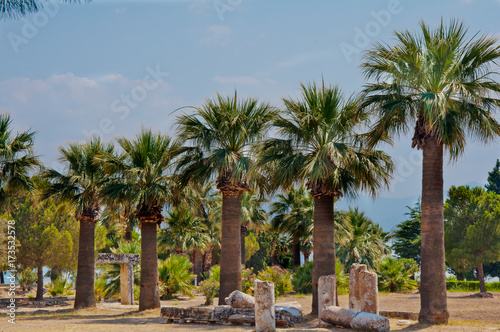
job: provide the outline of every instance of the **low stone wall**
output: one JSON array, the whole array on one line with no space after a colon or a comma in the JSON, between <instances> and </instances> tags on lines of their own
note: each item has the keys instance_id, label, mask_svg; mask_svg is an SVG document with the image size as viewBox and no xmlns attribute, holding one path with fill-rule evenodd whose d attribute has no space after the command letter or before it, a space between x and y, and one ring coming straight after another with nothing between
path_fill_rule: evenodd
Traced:
<instances>
[{"instance_id":1,"label":"low stone wall","mask_svg":"<svg viewBox=\"0 0 500 332\"><path fill-rule=\"evenodd\" d=\"M170 323L205 323L209 324L236 325L255 325L255 309L239 308L232 308L228 305L223 306L218 306L213 309L209 308L196 307L190 308L168 307L161 307L161 316L166 319ZM275 311L276 325L283 327L293 327L297 322L302 321L302 316L298 317L293 314L289 308L277 305L276 304Z\"/></svg>"},{"instance_id":2,"label":"low stone wall","mask_svg":"<svg viewBox=\"0 0 500 332\"><path fill-rule=\"evenodd\" d=\"M41 307L57 305L66 303L70 299L67 297L52 297L50 298L45 298L41 301L37 301L33 298L15 298L16 307L27 306ZM0 300L0 308L6 308L11 302L11 298L4 298Z\"/></svg>"}]
</instances>

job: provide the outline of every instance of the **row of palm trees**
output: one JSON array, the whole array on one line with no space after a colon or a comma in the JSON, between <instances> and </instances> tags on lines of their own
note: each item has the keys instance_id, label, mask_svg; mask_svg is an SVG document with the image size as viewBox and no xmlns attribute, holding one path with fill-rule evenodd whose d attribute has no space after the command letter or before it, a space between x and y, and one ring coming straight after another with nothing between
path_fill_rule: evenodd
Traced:
<instances>
[{"instance_id":1,"label":"row of palm trees","mask_svg":"<svg viewBox=\"0 0 500 332\"><path fill-rule=\"evenodd\" d=\"M83 145L71 144L61 150L61 158L67 165L67 172L62 174L54 170L45 170L45 176L52 180L52 188L45 194L70 200L75 207L81 224L80 246L75 307L95 306L93 291L93 230L102 204L126 204L140 221L142 254L140 310L159 307L156 233L158 224L163 221L163 207L177 187L181 188L191 182L202 183L214 179L222 195L221 279L220 299L241 286L241 202L243 193L257 187L262 192L270 192L299 183L305 184L314 199L313 220L313 312L317 312L317 281L320 275L335 274L335 244L334 201L343 197L354 197L361 191L374 195L389 183L394 166L389 156L375 147L408 132L414 125L412 146L423 151L422 205L421 302L420 322L445 323L448 319L446 297L443 228L443 154L446 149L453 161L463 154L468 134L486 143L500 135L500 125L493 116L500 103L498 96L500 86L493 77L498 71L495 65L500 53L496 38L485 36L467 37L467 28L454 19L448 24L441 23L434 31L422 22L419 34L405 31L395 33L396 40L393 45L377 43L366 54L361 70L370 81L358 97L345 98L337 86L302 85L302 95L298 100L283 98L285 108L280 112L272 106L253 99L238 100L236 93L233 97L218 96L187 115L177 117L178 140L143 130L134 141L119 137L120 153L97 139ZM271 129L274 137L266 136ZM7 180L2 179L2 190Z\"/></svg>"}]
</instances>

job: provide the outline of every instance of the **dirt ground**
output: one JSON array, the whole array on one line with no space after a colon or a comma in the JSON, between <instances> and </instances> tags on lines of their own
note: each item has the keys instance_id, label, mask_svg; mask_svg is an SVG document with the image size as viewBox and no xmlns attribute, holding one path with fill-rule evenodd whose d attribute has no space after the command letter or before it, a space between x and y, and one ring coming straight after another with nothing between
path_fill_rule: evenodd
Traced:
<instances>
[{"instance_id":1,"label":"dirt ground","mask_svg":"<svg viewBox=\"0 0 500 332\"><path fill-rule=\"evenodd\" d=\"M122 306L116 302L98 303L96 309L72 310L72 300L62 305L40 308L21 307L16 310L16 325L9 323L5 308L0 309L0 331L121 331L146 331L150 332L159 331L177 331L181 332L190 331L253 331L254 327L230 327L214 325L188 324L166 324L165 319L160 317L160 310L151 310L143 312L138 312L138 306ZM493 293L494 298L479 298L471 297L472 293L448 293L448 307L450 314L450 323L445 326L428 326L419 324L415 321L406 321L399 319L390 319L391 330L412 331L500 331L500 293ZM418 312L420 305L418 294L380 294L380 311L395 311ZM277 330L282 331L346 331L346 329L330 328L332 329L316 328L317 318L310 315L311 307L311 296L290 296L279 298L277 303L297 301L304 307L305 321L292 328ZM177 306L181 307L200 306L204 301L201 296L193 300L176 300L162 301L162 306ZM348 301L347 295L339 295L340 307L347 307Z\"/></svg>"}]
</instances>

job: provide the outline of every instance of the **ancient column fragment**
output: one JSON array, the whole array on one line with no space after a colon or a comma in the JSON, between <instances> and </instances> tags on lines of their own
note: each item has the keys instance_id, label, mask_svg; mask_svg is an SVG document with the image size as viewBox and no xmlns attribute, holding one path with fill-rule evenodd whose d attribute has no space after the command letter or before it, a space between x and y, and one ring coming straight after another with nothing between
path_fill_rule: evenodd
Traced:
<instances>
[{"instance_id":1,"label":"ancient column fragment","mask_svg":"<svg viewBox=\"0 0 500 332\"><path fill-rule=\"evenodd\" d=\"M365 264L353 264L350 269L349 278L349 310L361 311L361 297L359 283L359 272L368 270Z\"/></svg>"},{"instance_id":2,"label":"ancient column fragment","mask_svg":"<svg viewBox=\"0 0 500 332\"><path fill-rule=\"evenodd\" d=\"M359 284L360 304L360 311L378 315L379 314L378 295L378 278L376 273L368 271L360 271L358 280Z\"/></svg>"},{"instance_id":3,"label":"ancient column fragment","mask_svg":"<svg viewBox=\"0 0 500 332\"><path fill-rule=\"evenodd\" d=\"M274 283L267 281L262 281L257 279L254 284L255 300L255 327L257 332L267 332L276 331L275 314Z\"/></svg>"},{"instance_id":4,"label":"ancient column fragment","mask_svg":"<svg viewBox=\"0 0 500 332\"><path fill-rule=\"evenodd\" d=\"M323 310L327 307L335 305L336 295L336 275L328 275L326 276L321 276L318 281L318 322L320 327L326 323L321 320L321 315Z\"/></svg>"}]
</instances>

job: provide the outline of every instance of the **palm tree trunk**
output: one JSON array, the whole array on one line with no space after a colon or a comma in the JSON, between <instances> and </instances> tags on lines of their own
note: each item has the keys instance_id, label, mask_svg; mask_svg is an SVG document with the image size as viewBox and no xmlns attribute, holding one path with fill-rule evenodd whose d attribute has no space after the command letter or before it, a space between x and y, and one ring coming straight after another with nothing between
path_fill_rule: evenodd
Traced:
<instances>
[{"instance_id":1,"label":"palm tree trunk","mask_svg":"<svg viewBox=\"0 0 500 332\"><path fill-rule=\"evenodd\" d=\"M478 265L477 273L480 287L480 291L481 293L485 293L486 292L485 285L484 274L483 265L484 264L480 263Z\"/></svg>"},{"instance_id":2,"label":"palm tree trunk","mask_svg":"<svg viewBox=\"0 0 500 332\"><path fill-rule=\"evenodd\" d=\"M329 275L335 275L335 235L334 212L334 196L316 195L314 198L314 218L313 241L313 252L314 256L313 263L313 289L312 310L312 314L317 315L318 311L318 281L320 276Z\"/></svg>"},{"instance_id":3,"label":"palm tree trunk","mask_svg":"<svg viewBox=\"0 0 500 332\"><path fill-rule=\"evenodd\" d=\"M212 265L212 257L213 245L211 244L209 244L205 250L203 254L203 265L202 272L205 272L209 271Z\"/></svg>"},{"instance_id":4,"label":"palm tree trunk","mask_svg":"<svg viewBox=\"0 0 500 332\"><path fill-rule=\"evenodd\" d=\"M235 193L228 191L223 191L222 216L221 254L220 286L219 297L219 305L224 305L226 297L235 290L242 291L241 274L241 193Z\"/></svg>"},{"instance_id":5,"label":"palm tree trunk","mask_svg":"<svg viewBox=\"0 0 500 332\"><path fill-rule=\"evenodd\" d=\"M300 246L300 242L298 238L294 237L293 239L292 250L292 267L295 272L297 268L300 267L300 252L301 254Z\"/></svg>"},{"instance_id":6,"label":"palm tree trunk","mask_svg":"<svg viewBox=\"0 0 500 332\"><path fill-rule=\"evenodd\" d=\"M274 266L278 266L279 262L278 264L278 255L276 254L272 254L271 259L271 265Z\"/></svg>"},{"instance_id":7,"label":"palm tree trunk","mask_svg":"<svg viewBox=\"0 0 500 332\"><path fill-rule=\"evenodd\" d=\"M0 271L0 284L4 284L5 283L4 276L4 272L2 271Z\"/></svg>"},{"instance_id":8,"label":"palm tree trunk","mask_svg":"<svg viewBox=\"0 0 500 332\"><path fill-rule=\"evenodd\" d=\"M419 316L420 323L442 324L448 322L446 283L445 266L444 231L443 208L443 144L431 138L426 140L423 149L422 201L421 206L422 211L421 222L422 243L421 248L421 284L420 288L421 300L421 308Z\"/></svg>"},{"instance_id":9,"label":"palm tree trunk","mask_svg":"<svg viewBox=\"0 0 500 332\"><path fill-rule=\"evenodd\" d=\"M153 222L141 222L141 262L140 285L139 307L139 311L158 308L160 307L159 285L158 268L157 236L157 224Z\"/></svg>"},{"instance_id":10,"label":"palm tree trunk","mask_svg":"<svg viewBox=\"0 0 500 332\"><path fill-rule=\"evenodd\" d=\"M201 250L197 249L193 249L192 256L193 272L197 277L197 283L198 285L201 279L201 274L203 271L203 255Z\"/></svg>"},{"instance_id":11,"label":"palm tree trunk","mask_svg":"<svg viewBox=\"0 0 500 332\"><path fill-rule=\"evenodd\" d=\"M43 300L43 265L41 264L39 264L37 268L37 284L36 301L40 301Z\"/></svg>"},{"instance_id":12,"label":"palm tree trunk","mask_svg":"<svg viewBox=\"0 0 500 332\"><path fill-rule=\"evenodd\" d=\"M95 290L95 262L94 257L95 221L89 221L88 218L81 218L80 221L79 247L78 256L78 261L76 283L76 291L74 309L96 307Z\"/></svg>"},{"instance_id":13,"label":"palm tree trunk","mask_svg":"<svg viewBox=\"0 0 500 332\"><path fill-rule=\"evenodd\" d=\"M245 254L246 256L245 249L245 239L246 235L247 227L243 225L241 225L241 264L245 266L246 260Z\"/></svg>"},{"instance_id":14,"label":"palm tree trunk","mask_svg":"<svg viewBox=\"0 0 500 332\"><path fill-rule=\"evenodd\" d=\"M128 223L125 229L124 238L124 239L126 242L130 242L132 239L132 229Z\"/></svg>"}]
</instances>

